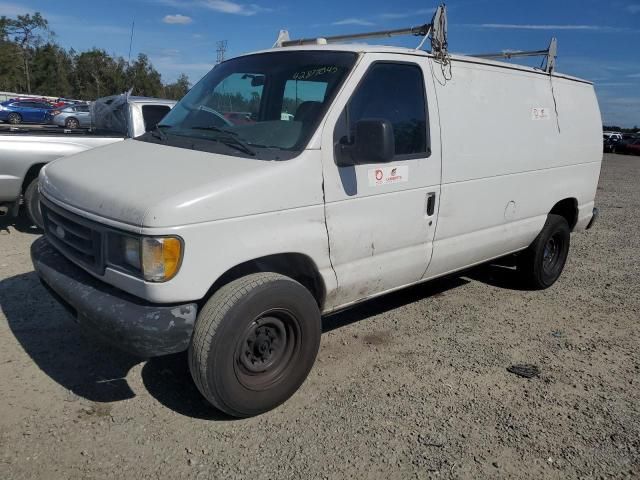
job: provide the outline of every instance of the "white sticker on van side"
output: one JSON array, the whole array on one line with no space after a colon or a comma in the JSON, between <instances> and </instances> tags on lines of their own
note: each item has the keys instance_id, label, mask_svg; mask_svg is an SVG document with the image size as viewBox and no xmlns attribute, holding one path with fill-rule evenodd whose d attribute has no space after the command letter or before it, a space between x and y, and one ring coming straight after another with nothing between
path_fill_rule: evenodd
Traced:
<instances>
[{"instance_id":1,"label":"white sticker on van side","mask_svg":"<svg viewBox=\"0 0 640 480\"><path fill-rule=\"evenodd\" d=\"M373 169L369 169L368 172L369 186L378 186L398 183L407 182L408 178L409 169L407 165L403 165L395 167L381 167Z\"/></svg>"},{"instance_id":2,"label":"white sticker on van side","mask_svg":"<svg viewBox=\"0 0 640 480\"><path fill-rule=\"evenodd\" d=\"M548 108L544 107L535 107L533 108L532 109L531 116L532 120L548 120L550 117L550 112Z\"/></svg>"}]
</instances>

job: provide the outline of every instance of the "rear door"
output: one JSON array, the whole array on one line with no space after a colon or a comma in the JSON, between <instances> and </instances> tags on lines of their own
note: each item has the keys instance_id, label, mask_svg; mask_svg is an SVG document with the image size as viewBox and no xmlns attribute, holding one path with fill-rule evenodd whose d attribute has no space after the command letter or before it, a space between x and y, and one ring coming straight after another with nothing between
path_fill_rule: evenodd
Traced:
<instances>
[{"instance_id":1,"label":"rear door","mask_svg":"<svg viewBox=\"0 0 640 480\"><path fill-rule=\"evenodd\" d=\"M337 99L327 118L323 132L322 149L327 224L331 259L337 277L338 291L327 307L337 307L420 280L425 273L431 257L440 189L441 169L438 116L435 107L433 87L426 57L398 55L366 54L356 68L351 78ZM337 157L340 153L340 144L352 142L357 122L366 119L384 119L392 123L395 140L395 155L390 163L367 163L350 166L337 166Z\"/></svg>"},{"instance_id":2,"label":"rear door","mask_svg":"<svg viewBox=\"0 0 640 480\"><path fill-rule=\"evenodd\" d=\"M86 126L90 126L90 111L88 105L80 105L73 107L75 114L79 121L81 126L85 127Z\"/></svg>"},{"instance_id":3,"label":"rear door","mask_svg":"<svg viewBox=\"0 0 640 480\"><path fill-rule=\"evenodd\" d=\"M48 110L43 103L37 102L23 102L25 109L26 114L22 117L27 121L32 122L40 122L44 121L46 114Z\"/></svg>"}]
</instances>

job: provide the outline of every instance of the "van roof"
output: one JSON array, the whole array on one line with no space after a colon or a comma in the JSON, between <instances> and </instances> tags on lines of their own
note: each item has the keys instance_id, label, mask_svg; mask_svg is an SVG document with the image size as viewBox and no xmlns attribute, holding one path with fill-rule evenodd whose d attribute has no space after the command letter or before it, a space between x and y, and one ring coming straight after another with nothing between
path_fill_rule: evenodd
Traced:
<instances>
[{"instance_id":1,"label":"van roof","mask_svg":"<svg viewBox=\"0 0 640 480\"><path fill-rule=\"evenodd\" d=\"M278 47L247 53L246 55L278 52L283 51L344 51L360 53L386 53L430 57L434 56L429 52L412 48L352 43L348 44L332 44L323 45L309 45ZM455 61L485 65L539 74L548 75L545 71L528 66L476 57L469 56L461 54L451 54L451 59ZM591 84L593 83L587 80L553 71L553 76L570 80Z\"/></svg>"}]
</instances>

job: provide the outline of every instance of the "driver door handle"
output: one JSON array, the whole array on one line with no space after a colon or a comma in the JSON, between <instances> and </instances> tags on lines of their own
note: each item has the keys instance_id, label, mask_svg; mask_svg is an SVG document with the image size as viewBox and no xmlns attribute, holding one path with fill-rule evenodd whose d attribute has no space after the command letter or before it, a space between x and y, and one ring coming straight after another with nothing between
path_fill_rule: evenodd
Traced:
<instances>
[{"instance_id":1,"label":"driver door handle","mask_svg":"<svg viewBox=\"0 0 640 480\"><path fill-rule=\"evenodd\" d=\"M428 194L427 192L426 206L426 210L427 216L433 216L435 209L435 205L436 193L434 192L429 192Z\"/></svg>"}]
</instances>

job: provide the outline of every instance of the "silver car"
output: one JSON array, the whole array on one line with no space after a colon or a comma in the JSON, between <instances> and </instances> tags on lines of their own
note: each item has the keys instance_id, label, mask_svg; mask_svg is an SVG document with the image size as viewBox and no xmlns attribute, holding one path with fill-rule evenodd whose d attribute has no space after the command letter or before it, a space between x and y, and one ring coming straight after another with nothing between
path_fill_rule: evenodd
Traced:
<instances>
[{"instance_id":1,"label":"silver car","mask_svg":"<svg viewBox=\"0 0 640 480\"><path fill-rule=\"evenodd\" d=\"M74 105L69 105L63 108L56 114L52 111L53 117L50 123L70 129L85 128L89 128L91 124L91 116L89 106L86 104L76 104Z\"/></svg>"}]
</instances>

